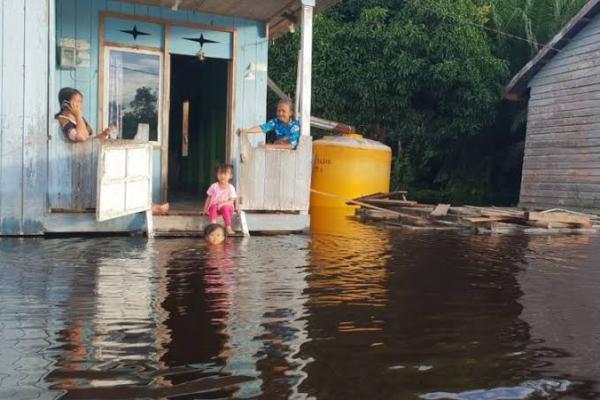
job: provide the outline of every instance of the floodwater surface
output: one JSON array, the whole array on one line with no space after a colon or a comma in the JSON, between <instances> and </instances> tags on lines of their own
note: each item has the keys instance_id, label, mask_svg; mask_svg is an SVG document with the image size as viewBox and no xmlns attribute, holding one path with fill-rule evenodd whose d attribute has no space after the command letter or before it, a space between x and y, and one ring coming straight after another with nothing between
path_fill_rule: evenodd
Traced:
<instances>
[{"instance_id":1,"label":"floodwater surface","mask_svg":"<svg viewBox=\"0 0 600 400\"><path fill-rule=\"evenodd\" d=\"M386 230L349 221L341 228L320 229L310 235L266 236L230 240L223 246L208 249L196 239L92 238L0 239L0 399L131 399L135 398L242 399L597 399L600 393L600 236L494 236Z\"/></svg>"}]
</instances>

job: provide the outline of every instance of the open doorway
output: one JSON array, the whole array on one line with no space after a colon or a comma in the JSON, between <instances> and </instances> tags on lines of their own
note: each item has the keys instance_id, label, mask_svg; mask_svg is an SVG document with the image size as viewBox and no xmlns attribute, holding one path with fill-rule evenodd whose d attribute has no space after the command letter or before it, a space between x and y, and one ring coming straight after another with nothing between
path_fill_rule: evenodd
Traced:
<instances>
[{"instance_id":1,"label":"open doorway","mask_svg":"<svg viewBox=\"0 0 600 400\"><path fill-rule=\"evenodd\" d=\"M227 122L228 60L206 58L202 62L197 57L181 55L171 55L171 83L169 129L168 196L172 208L193 211L199 210L204 199L207 188L214 180L215 166L226 161Z\"/></svg>"}]
</instances>

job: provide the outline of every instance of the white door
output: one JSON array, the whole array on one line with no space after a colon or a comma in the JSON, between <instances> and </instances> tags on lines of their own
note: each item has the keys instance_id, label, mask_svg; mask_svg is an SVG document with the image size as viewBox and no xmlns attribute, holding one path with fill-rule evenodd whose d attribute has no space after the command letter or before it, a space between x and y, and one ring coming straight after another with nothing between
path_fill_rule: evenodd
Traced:
<instances>
[{"instance_id":1,"label":"white door","mask_svg":"<svg viewBox=\"0 0 600 400\"><path fill-rule=\"evenodd\" d=\"M152 187L152 146L148 143L123 143L123 141L106 141L102 145L98 159L98 174L96 216L97 221L102 221L151 209Z\"/></svg>"}]
</instances>

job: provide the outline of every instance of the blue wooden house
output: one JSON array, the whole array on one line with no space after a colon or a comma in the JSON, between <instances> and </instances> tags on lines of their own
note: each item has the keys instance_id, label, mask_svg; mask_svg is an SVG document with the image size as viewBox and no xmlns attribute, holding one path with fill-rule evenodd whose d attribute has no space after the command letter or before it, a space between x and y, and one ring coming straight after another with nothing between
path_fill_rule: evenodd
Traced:
<instances>
[{"instance_id":1,"label":"blue wooden house","mask_svg":"<svg viewBox=\"0 0 600 400\"><path fill-rule=\"evenodd\" d=\"M146 224L144 215L125 205L121 215L110 219L97 217L100 192L104 190L104 201L127 202L108 190L98 168L101 151L145 142L149 159L149 195L155 203L169 201L173 212L154 221L157 229L167 232L200 231L204 221L195 214L208 184L214 180L213 167L220 162L233 162L241 209L246 209L251 230L298 230L308 226L308 203L310 183L310 105L313 13L334 4L334 0L246 0L160 0L128 1L87 0L16 0L0 2L0 235L37 235L55 232L117 232L142 230ZM262 123L266 117L268 42L296 26L302 30L302 49L299 56L297 105L303 128L301 144L297 150L266 150L260 147L261 138L239 137L236 130ZM77 144L67 141L53 116L59 111L57 93L61 87L75 87L84 94L84 114L95 132L114 125L116 137L107 141L96 139ZM106 169L120 170L120 149ZM145 189L139 185L125 190L125 195ZM122 168L131 168L131 160L123 159ZM285 170L292 174L273 173Z\"/></svg>"}]
</instances>

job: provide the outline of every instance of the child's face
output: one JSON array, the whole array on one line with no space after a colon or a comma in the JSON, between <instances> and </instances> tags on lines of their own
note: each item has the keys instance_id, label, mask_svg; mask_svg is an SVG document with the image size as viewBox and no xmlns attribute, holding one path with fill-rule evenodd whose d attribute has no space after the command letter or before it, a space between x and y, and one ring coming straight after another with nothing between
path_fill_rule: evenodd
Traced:
<instances>
[{"instance_id":1,"label":"child's face","mask_svg":"<svg viewBox=\"0 0 600 400\"><path fill-rule=\"evenodd\" d=\"M207 242L212 245L216 245L220 244L224 242L225 238L224 230L222 229L216 229L207 236L206 239Z\"/></svg>"},{"instance_id":2,"label":"child's face","mask_svg":"<svg viewBox=\"0 0 600 400\"><path fill-rule=\"evenodd\" d=\"M217 179L219 183L226 183L230 182L231 178L232 178L232 174L231 170L228 169L224 171L219 171L217 174Z\"/></svg>"},{"instance_id":3,"label":"child's face","mask_svg":"<svg viewBox=\"0 0 600 400\"><path fill-rule=\"evenodd\" d=\"M276 115L277 113L277 118L284 123L289 123L291 119L292 115L292 112L288 103L281 103L277 105Z\"/></svg>"}]
</instances>

